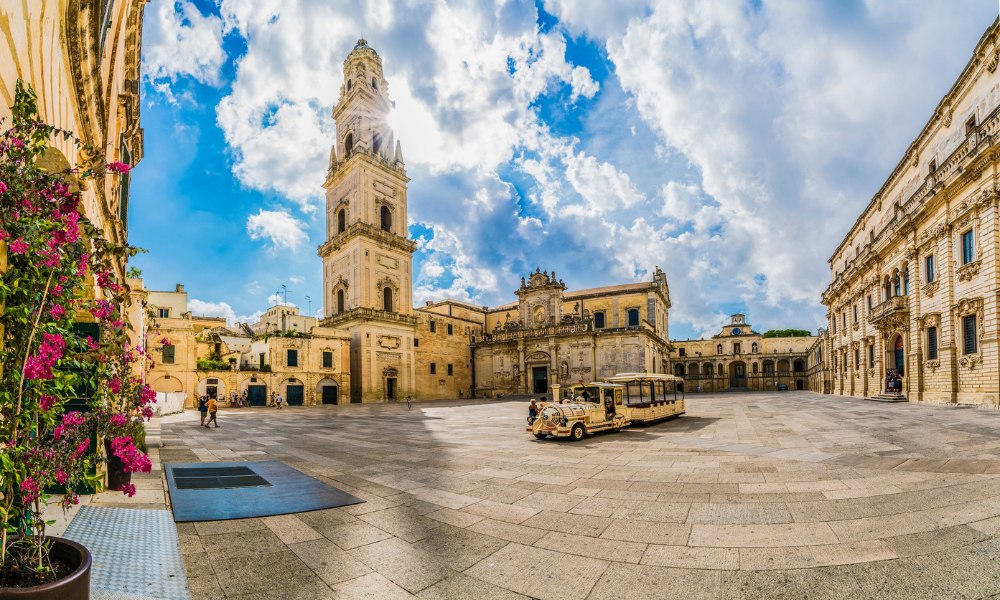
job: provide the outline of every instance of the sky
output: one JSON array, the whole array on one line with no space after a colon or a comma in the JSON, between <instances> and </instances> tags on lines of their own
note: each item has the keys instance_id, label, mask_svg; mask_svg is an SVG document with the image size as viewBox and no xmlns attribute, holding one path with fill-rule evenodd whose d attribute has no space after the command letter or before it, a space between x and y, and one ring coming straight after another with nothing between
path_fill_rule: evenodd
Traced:
<instances>
[{"instance_id":1,"label":"sky","mask_svg":"<svg viewBox=\"0 0 1000 600\"><path fill-rule=\"evenodd\" d=\"M512 301L521 278L536 268L556 272L570 290L651 279L655 266L664 269L671 290L670 338L686 339L715 334L731 313L744 312L756 330L826 326L820 295L831 279L827 260L962 70L982 34L998 16L996 0L841 0L806 2L790 0L159 0L146 5L143 39L142 121L146 149L131 181L130 242L147 250L134 260L149 290L170 290L184 283L193 313L250 322L271 304L285 302L322 315L322 276L317 247L325 241L325 201L322 185L336 129L331 113L342 83L342 62L361 35L380 54L394 107L390 120L403 151L408 176L409 234L419 242L412 269L415 304L448 298L490 306Z\"/></svg>"}]
</instances>

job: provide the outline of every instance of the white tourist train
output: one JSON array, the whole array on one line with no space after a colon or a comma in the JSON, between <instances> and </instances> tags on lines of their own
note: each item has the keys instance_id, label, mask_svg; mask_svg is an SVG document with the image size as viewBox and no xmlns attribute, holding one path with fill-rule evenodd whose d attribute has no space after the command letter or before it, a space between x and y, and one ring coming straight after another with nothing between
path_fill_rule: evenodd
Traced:
<instances>
[{"instance_id":1,"label":"white tourist train","mask_svg":"<svg viewBox=\"0 0 1000 600\"><path fill-rule=\"evenodd\" d=\"M553 402L540 407L537 417L529 422L527 430L540 439L548 437L567 437L578 440L589 434L607 430L618 431L633 424L649 424L684 414L685 410L684 402L683 379L674 375L643 373L620 373L601 382L584 383L573 385L563 389L557 383L552 386Z\"/></svg>"}]
</instances>

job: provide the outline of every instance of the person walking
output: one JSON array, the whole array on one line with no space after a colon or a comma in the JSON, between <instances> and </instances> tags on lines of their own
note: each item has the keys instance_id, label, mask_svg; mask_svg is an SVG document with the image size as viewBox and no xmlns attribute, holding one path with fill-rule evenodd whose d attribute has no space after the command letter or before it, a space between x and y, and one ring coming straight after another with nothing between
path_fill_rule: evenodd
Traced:
<instances>
[{"instance_id":1,"label":"person walking","mask_svg":"<svg viewBox=\"0 0 1000 600\"><path fill-rule=\"evenodd\" d=\"M213 396L208 399L207 406L209 416L208 420L204 425L207 429L211 423L214 423L214 427L217 428L219 427L217 420L218 403L215 397Z\"/></svg>"},{"instance_id":2,"label":"person walking","mask_svg":"<svg viewBox=\"0 0 1000 600\"><path fill-rule=\"evenodd\" d=\"M536 403L535 399L531 399L528 409L528 421L530 425L536 420L538 413L538 407Z\"/></svg>"},{"instance_id":3,"label":"person walking","mask_svg":"<svg viewBox=\"0 0 1000 600\"><path fill-rule=\"evenodd\" d=\"M406 397L406 401L407 409L410 410L411 408L412 398L413 397L409 395Z\"/></svg>"},{"instance_id":4,"label":"person walking","mask_svg":"<svg viewBox=\"0 0 1000 600\"><path fill-rule=\"evenodd\" d=\"M198 400L198 409L200 413L200 426L205 426L205 422L207 417L208 409L207 404L207 400L206 396L200 396Z\"/></svg>"},{"instance_id":5,"label":"person walking","mask_svg":"<svg viewBox=\"0 0 1000 600\"><path fill-rule=\"evenodd\" d=\"M283 399L280 393L279 392L276 396L275 401L278 410L282 409Z\"/></svg>"}]
</instances>

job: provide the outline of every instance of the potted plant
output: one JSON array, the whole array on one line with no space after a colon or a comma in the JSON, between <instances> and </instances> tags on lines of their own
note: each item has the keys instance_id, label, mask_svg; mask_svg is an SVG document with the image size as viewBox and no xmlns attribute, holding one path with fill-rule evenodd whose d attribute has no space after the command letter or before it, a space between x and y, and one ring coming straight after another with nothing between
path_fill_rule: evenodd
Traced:
<instances>
[{"instance_id":1,"label":"potted plant","mask_svg":"<svg viewBox=\"0 0 1000 600\"><path fill-rule=\"evenodd\" d=\"M129 292L111 267L137 251L129 246L112 244L81 212L79 186L88 178L127 172L129 166L117 163L94 165L70 172L45 171L38 162L57 135L76 144L85 160L102 154L85 146L70 133L43 124L38 117L34 92L17 82L11 126L0 137L0 454L0 598L89 598L90 555L80 544L47 536L41 510L47 501L46 489L57 485L66 490L60 503L65 507L78 503L78 490L102 485L97 463L104 460L92 440L107 439L110 451L128 471L149 471L150 461L135 445L143 419L149 418L155 393L142 383L137 364L143 353L130 343L123 311ZM132 484L119 484L119 489L132 496L136 492Z\"/></svg>"}]
</instances>

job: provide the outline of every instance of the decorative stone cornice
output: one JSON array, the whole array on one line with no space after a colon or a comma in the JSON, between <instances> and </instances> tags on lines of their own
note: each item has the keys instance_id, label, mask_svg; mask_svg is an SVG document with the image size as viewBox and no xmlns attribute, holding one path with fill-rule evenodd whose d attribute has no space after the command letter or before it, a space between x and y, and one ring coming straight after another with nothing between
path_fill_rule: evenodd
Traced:
<instances>
[{"instance_id":1,"label":"decorative stone cornice","mask_svg":"<svg viewBox=\"0 0 1000 600\"><path fill-rule=\"evenodd\" d=\"M962 356L958 361L961 366L966 367L971 370L975 369L977 365L981 364L983 360L981 354L977 353Z\"/></svg>"},{"instance_id":2,"label":"decorative stone cornice","mask_svg":"<svg viewBox=\"0 0 1000 600\"><path fill-rule=\"evenodd\" d=\"M416 241L383 230L373 225L362 222L354 222L344 232L336 235L318 248L318 256L325 257L340 249L355 237L365 236L387 247L411 253L415 252L417 245Z\"/></svg>"},{"instance_id":3,"label":"decorative stone cornice","mask_svg":"<svg viewBox=\"0 0 1000 600\"><path fill-rule=\"evenodd\" d=\"M939 280L934 281L929 283L924 284L921 289L926 297L932 297L939 287Z\"/></svg>"},{"instance_id":4,"label":"decorative stone cornice","mask_svg":"<svg viewBox=\"0 0 1000 600\"><path fill-rule=\"evenodd\" d=\"M981 264L981 260L975 260L958 268L956 272L959 281L966 281L970 280L980 272Z\"/></svg>"}]
</instances>

